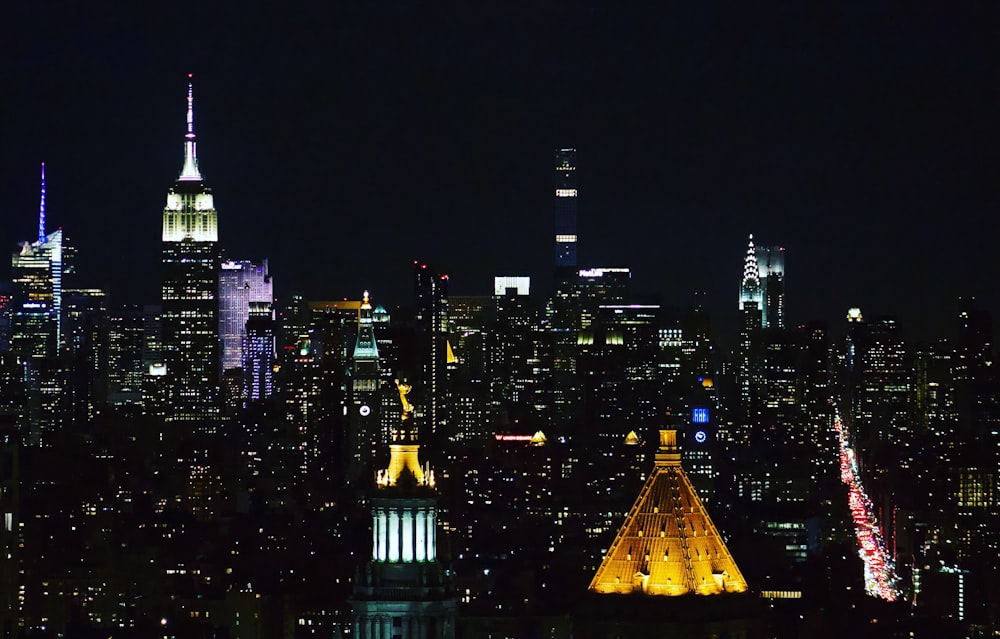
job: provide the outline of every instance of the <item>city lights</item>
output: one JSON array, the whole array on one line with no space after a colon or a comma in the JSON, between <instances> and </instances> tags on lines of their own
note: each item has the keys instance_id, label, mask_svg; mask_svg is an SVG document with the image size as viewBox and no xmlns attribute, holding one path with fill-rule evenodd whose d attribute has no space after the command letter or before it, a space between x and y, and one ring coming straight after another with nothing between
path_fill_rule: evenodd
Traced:
<instances>
[{"instance_id":1,"label":"city lights","mask_svg":"<svg viewBox=\"0 0 1000 639\"><path fill-rule=\"evenodd\" d=\"M861 482L854 450L850 446L848 435L838 414L834 421L834 428L838 439L841 479L848 487L848 499L859 547L859 555L864 563L864 580L866 592L870 595L889 601L895 601L899 598L898 582L893 561L889 556L886 545L874 515L874 508Z\"/></svg>"}]
</instances>

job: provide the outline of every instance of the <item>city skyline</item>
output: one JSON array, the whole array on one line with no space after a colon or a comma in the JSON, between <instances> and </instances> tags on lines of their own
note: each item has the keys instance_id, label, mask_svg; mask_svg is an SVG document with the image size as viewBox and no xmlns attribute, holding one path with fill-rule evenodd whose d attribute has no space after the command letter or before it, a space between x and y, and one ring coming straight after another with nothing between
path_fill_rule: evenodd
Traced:
<instances>
[{"instance_id":1,"label":"city skyline","mask_svg":"<svg viewBox=\"0 0 1000 639\"><path fill-rule=\"evenodd\" d=\"M637 6L555 1L521 5L303 3L290 7L143 4L111 10L56 1L0 9L0 230L11 267L0 279L0 639L78 637L437 639L542 636L562 639L621 636L977 637L1000 633L1000 377L994 364L1000 271L986 227L1000 199L993 172L1000 67L992 32L1000 7L875 6L869 3Z\"/></svg>"},{"instance_id":2,"label":"city skyline","mask_svg":"<svg viewBox=\"0 0 1000 639\"><path fill-rule=\"evenodd\" d=\"M527 13L512 9L477 18L458 8L423 17L399 6L362 9L305 7L302 14L241 15L215 35L226 16L211 10L148 27L141 10L107 16L13 8L5 46L0 195L0 231L10 244L33 237L36 221L38 164L47 161L49 226L62 228L78 249L81 281L106 287L116 301L139 303L157 300L156 242L163 191L178 173L185 76L193 71L199 99L200 166L218 198L221 243L227 259L270 259L282 298L297 289L316 299L352 295L365 288L388 305L409 304L407 269L416 258L450 274L453 294L488 294L494 275L531 275L539 292L550 289L553 232L552 149L573 145L579 153L579 265L631 267L637 292L660 294L664 304L684 306L701 290L716 321L736 325L731 305L747 235L788 249L788 324L818 318L838 323L853 305L870 315L896 313L908 334L925 339L951 333L960 295L976 295L991 311L998 266L973 259L990 249L981 227L998 200L985 163L997 134L989 105L998 91L986 81L996 65L976 16L943 10L898 15L886 10L844 7L846 26L817 13L720 13L694 8L639 12L593 9L562 13L568 5L552 4ZM246 43L277 33L302 33L295 46L279 37L270 56ZM125 63L118 54L117 37L148 38ZM180 50L158 45L190 31ZM758 29L736 40L741 17ZM698 42L681 32L695 26L705 39ZM56 85L49 80L71 73L77 80ZM373 238L379 259L370 260L367 240ZM650 26L636 30L635 18L647 18Z\"/></svg>"}]
</instances>

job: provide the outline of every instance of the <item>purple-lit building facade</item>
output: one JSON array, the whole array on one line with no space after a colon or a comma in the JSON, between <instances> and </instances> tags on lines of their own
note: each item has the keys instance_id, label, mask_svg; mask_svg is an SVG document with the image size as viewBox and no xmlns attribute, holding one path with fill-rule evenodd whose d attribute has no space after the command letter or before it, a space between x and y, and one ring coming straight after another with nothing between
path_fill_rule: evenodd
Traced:
<instances>
[{"instance_id":1,"label":"purple-lit building facade","mask_svg":"<svg viewBox=\"0 0 1000 639\"><path fill-rule=\"evenodd\" d=\"M263 303L270 304L273 300L273 289L272 280L268 267L268 262L265 258L259 264L249 260L223 262L220 267L219 278L219 333L222 347L221 360L221 372L237 368L243 368L244 364L243 344L246 337L246 325L250 315L250 306L254 303Z\"/></svg>"}]
</instances>

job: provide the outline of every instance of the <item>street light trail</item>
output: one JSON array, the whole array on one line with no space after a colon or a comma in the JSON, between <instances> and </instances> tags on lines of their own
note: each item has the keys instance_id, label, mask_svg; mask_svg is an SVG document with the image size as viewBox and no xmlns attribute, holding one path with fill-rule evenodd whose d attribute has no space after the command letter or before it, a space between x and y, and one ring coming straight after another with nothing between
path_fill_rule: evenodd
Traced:
<instances>
[{"instance_id":1,"label":"street light trail","mask_svg":"<svg viewBox=\"0 0 1000 639\"><path fill-rule=\"evenodd\" d=\"M847 433L839 416L835 415L834 428L838 438L841 473L841 479L849 488L849 507L851 511L859 547L859 555L863 561L865 589L867 594L889 601L895 601L899 596L894 564L887 551L885 542L875 519L873 505L865 492L859 475L855 452L850 445Z\"/></svg>"}]
</instances>

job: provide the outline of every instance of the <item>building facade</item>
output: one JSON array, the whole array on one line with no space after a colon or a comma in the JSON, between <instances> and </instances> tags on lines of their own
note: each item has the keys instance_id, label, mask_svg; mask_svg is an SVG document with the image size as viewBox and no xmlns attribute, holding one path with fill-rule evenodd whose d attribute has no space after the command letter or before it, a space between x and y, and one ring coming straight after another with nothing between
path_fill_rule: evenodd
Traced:
<instances>
[{"instance_id":1,"label":"building facade","mask_svg":"<svg viewBox=\"0 0 1000 639\"><path fill-rule=\"evenodd\" d=\"M455 636L457 601L452 591L451 578L438 556L437 547L438 516L434 474L430 468L420 466L415 410L406 397L411 387L404 383L397 383L402 407L400 422L391 436L389 465L376 474L376 491L371 501L372 523L372 556L359 571L350 603L352 609L353 635L359 639L449 639Z\"/></svg>"},{"instance_id":2,"label":"building facade","mask_svg":"<svg viewBox=\"0 0 1000 639\"><path fill-rule=\"evenodd\" d=\"M555 169L556 173L555 196L556 218L555 241L556 254L555 259L557 269L575 269L577 264L577 201L576 148L562 148L555 151Z\"/></svg>"},{"instance_id":3,"label":"building facade","mask_svg":"<svg viewBox=\"0 0 1000 639\"><path fill-rule=\"evenodd\" d=\"M217 214L211 189L206 186L198 166L193 119L193 89L189 82L187 101L187 130L185 138L183 167L177 181L168 191L163 215L162 242L162 340L169 398L167 417L171 421L208 423L219 415L219 356L219 259Z\"/></svg>"},{"instance_id":4,"label":"building facade","mask_svg":"<svg viewBox=\"0 0 1000 639\"><path fill-rule=\"evenodd\" d=\"M251 304L256 303L272 304L273 298L273 284L267 261L265 258L259 263L246 260L221 262L219 276L219 333L221 341L221 365L220 372L243 367L244 361L243 347L246 336L246 325L249 318Z\"/></svg>"}]
</instances>

